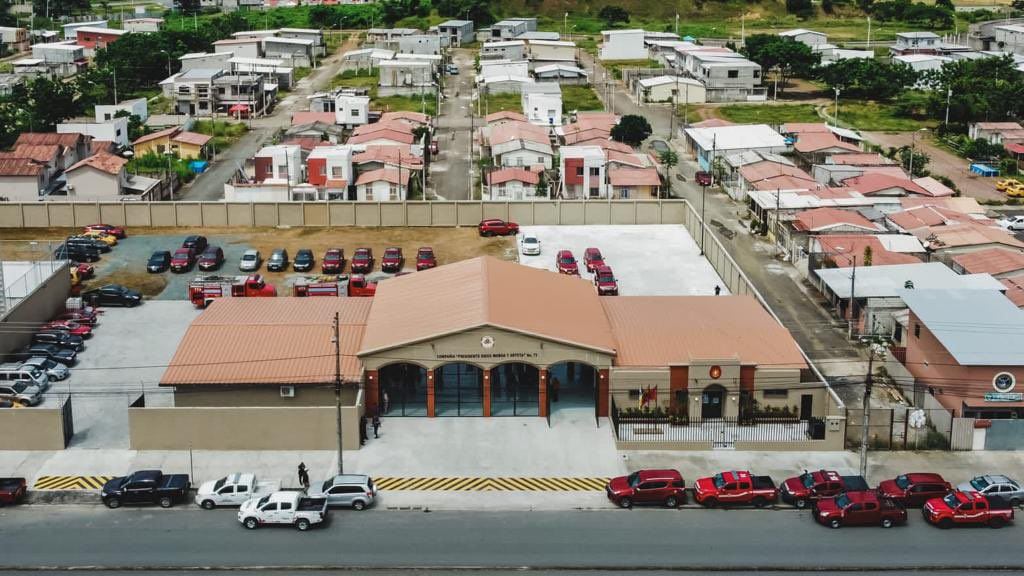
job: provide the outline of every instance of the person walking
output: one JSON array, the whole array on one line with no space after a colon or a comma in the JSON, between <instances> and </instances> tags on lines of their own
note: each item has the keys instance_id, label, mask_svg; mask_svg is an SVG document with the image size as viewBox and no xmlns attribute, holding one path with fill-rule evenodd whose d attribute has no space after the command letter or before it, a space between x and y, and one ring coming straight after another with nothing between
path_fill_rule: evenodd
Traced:
<instances>
[{"instance_id":1,"label":"person walking","mask_svg":"<svg viewBox=\"0 0 1024 576\"><path fill-rule=\"evenodd\" d=\"M310 483L308 471L304 463L300 462L298 466L298 476L299 484L302 486L304 490L308 490Z\"/></svg>"},{"instance_id":2,"label":"person walking","mask_svg":"<svg viewBox=\"0 0 1024 576\"><path fill-rule=\"evenodd\" d=\"M381 426L381 420L379 415L374 415L372 419L372 426L374 434L374 439L379 438L379 430Z\"/></svg>"},{"instance_id":3,"label":"person walking","mask_svg":"<svg viewBox=\"0 0 1024 576\"><path fill-rule=\"evenodd\" d=\"M390 410L390 402L388 394L386 390L383 394L383 399L382 403L383 411L386 415Z\"/></svg>"}]
</instances>

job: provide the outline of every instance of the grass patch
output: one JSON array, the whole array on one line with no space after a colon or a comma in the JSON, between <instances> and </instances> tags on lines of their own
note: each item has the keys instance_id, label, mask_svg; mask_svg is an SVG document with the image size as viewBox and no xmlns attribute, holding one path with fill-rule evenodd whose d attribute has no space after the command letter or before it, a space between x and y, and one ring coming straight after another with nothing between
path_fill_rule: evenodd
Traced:
<instances>
[{"instance_id":1,"label":"grass patch","mask_svg":"<svg viewBox=\"0 0 1024 576\"><path fill-rule=\"evenodd\" d=\"M484 104L484 109L480 111L485 115L497 112L504 111L522 112L522 106L521 95L517 93L505 93L493 94L489 93L485 95Z\"/></svg>"},{"instance_id":2,"label":"grass patch","mask_svg":"<svg viewBox=\"0 0 1024 576\"><path fill-rule=\"evenodd\" d=\"M934 119L923 120L919 119L897 116L893 106L885 103L857 101L846 102L839 100L839 124L854 127L859 130L866 131L892 132L917 130L921 128L935 128L939 122ZM831 107L827 110L827 114L833 114L835 109Z\"/></svg>"},{"instance_id":3,"label":"grass patch","mask_svg":"<svg viewBox=\"0 0 1024 576\"><path fill-rule=\"evenodd\" d=\"M659 61L648 59L641 59L639 60L616 60L602 61L601 65L612 74L615 79L622 79L622 69L627 68L663 68Z\"/></svg>"},{"instance_id":4,"label":"grass patch","mask_svg":"<svg viewBox=\"0 0 1024 576\"><path fill-rule=\"evenodd\" d=\"M567 112L572 111L585 111L604 110L604 107L597 94L590 86L574 85L566 85L561 87L563 103L563 110Z\"/></svg>"},{"instance_id":5,"label":"grass patch","mask_svg":"<svg viewBox=\"0 0 1024 576\"><path fill-rule=\"evenodd\" d=\"M118 270L83 283L84 290L100 287L109 284L119 284L142 293L145 298L152 298L158 296L166 288L167 282L163 274L150 274L146 272L141 272L125 270Z\"/></svg>"},{"instance_id":6,"label":"grass patch","mask_svg":"<svg viewBox=\"0 0 1024 576\"><path fill-rule=\"evenodd\" d=\"M378 74L377 69L363 69L361 70L347 70L336 76L331 81L329 87L332 88L340 87L351 88L365 88L370 90L371 97L375 95L378 82Z\"/></svg>"},{"instance_id":7,"label":"grass patch","mask_svg":"<svg viewBox=\"0 0 1024 576\"><path fill-rule=\"evenodd\" d=\"M755 124L759 123L774 124L779 124L797 122L820 122L824 120L818 115L814 106L809 104L793 104L775 105L763 104L761 105L734 105L719 107L717 111L720 117L733 122L743 124Z\"/></svg>"},{"instance_id":8,"label":"grass patch","mask_svg":"<svg viewBox=\"0 0 1024 576\"><path fill-rule=\"evenodd\" d=\"M310 75L312 71L312 69L308 67L301 67L293 69L293 82L297 83L304 78Z\"/></svg>"},{"instance_id":9,"label":"grass patch","mask_svg":"<svg viewBox=\"0 0 1024 576\"><path fill-rule=\"evenodd\" d=\"M436 100L436 95L432 92L425 92L422 101L420 95L398 95L373 98L374 108L389 112L403 111L422 112L431 116L436 116L437 111Z\"/></svg>"},{"instance_id":10,"label":"grass patch","mask_svg":"<svg viewBox=\"0 0 1024 576\"><path fill-rule=\"evenodd\" d=\"M203 134L213 136L212 143L216 149L222 151L236 142L249 130L245 123L237 122L233 122L218 120L197 120L193 127L193 131Z\"/></svg>"}]
</instances>

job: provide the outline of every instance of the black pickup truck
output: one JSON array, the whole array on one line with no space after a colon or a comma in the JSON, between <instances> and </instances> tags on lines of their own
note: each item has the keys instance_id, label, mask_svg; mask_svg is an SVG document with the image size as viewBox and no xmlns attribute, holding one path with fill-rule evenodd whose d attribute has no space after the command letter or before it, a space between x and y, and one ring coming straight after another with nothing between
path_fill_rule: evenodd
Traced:
<instances>
[{"instance_id":1,"label":"black pickup truck","mask_svg":"<svg viewBox=\"0 0 1024 576\"><path fill-rule=\"evenodd\" d=\"M135 472L128 476L115 478L107 482L102 489L100 495L104 504L110 508L117 508L124 504L157 504L166 509L187 498L190 488L189 476L185 474L164 475L160 470L146 470Z\"/></svg>"}]
</instances>

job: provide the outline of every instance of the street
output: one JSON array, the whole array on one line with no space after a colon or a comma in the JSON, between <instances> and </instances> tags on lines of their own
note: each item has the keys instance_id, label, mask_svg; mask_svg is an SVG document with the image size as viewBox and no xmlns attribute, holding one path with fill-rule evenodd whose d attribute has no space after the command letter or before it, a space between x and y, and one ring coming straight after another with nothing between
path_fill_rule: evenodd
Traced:
<instances>
[{"instance_id":1,"label":"street","mask_svg":"<svg viewBox=\"0 0 1024 576\"><path fill-rule=\"evenodd\" d=\"M679 510L647 509L576 512L440 512L332 511L329 525L303 533L286 526L247 531L237 522L234 510L138 509L108 510L98 506L49 506L5 510L1 527L5 544L0 569L38 569L86 566L96 569L143 570L165 568L285 568L322 569L444 567L543 569L663 569L697 571L703 569L820 571L870 569L1024 569L1024 559L1017 546L1020 528L1013 526L997 531L985 528L942 530L926 525L916 510L910 511L909 525L888 530L875 527L829 529L811 522L808 512L789 510Z\"/></svg>"},{"instance_id":2,"label":"street","mask_svg":"<svg viewBox=\"0 0 1024 576\"><path fill-rule=\"evenodd\" d=\"M982 177L970 172L970 165L968 161L947 149L937 146L932 142L934 134L926 132L906 132L892 133L871 132L863 134L869 141L886 149L913 145L915 149L928 155L930 160L926 169L933 174L948 177L957 185L962 195L982 200L1005 200L1004 194L995 190L995 179Z\"/></svg>"},{"instance_id":3,"label":"street","mask_svg":"<svg viewBox=\"0 0 1024 576\"><path fill-rule=\"evenodd\" d=\"M456 48L451 50L452 61L459 69L459 75L445 75L445 97L442 103L442 109L436 121L436 137L439 143L439 157L431 163L430 176L433 182L433 191L440 198L451 200L467 200L472 198L470 170L472 166L469 156L473 106L472 100L474 68L473 51L468 49Z\"/></svg>"}]
</instances>

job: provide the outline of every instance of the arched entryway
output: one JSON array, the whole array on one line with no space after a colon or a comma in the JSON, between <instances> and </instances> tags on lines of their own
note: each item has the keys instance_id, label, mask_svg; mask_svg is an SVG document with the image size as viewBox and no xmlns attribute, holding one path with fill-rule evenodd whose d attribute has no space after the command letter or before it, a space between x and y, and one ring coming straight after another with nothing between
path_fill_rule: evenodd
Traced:
<instances>
[{"instance_id":1,"label":"arched entryway","mask_svg":"<svg viewBox=\"0 0 1024 576\"><path fill-rule=\"evenodd\" d=\"M574 409L596 411L597 407L598 379L598 369L588 364L579 362L560 362L548 367L548 401L550 405L550 413L553 414L561 410Z\"/></svg>"},{"instance_id":2,"label":"arched entryway","mask_svg":"<svg viewBox=\"0 0 1024 576\"><path fill-rule=\"evenodd\" d=\"M427 416L427 370L421 366L409 363L395 363L381 367L378 371L378 401L382 416Z\"/></svg>"},{"instance_id":3,"label":"arched entryway","mask_svg":"<svg viewBox=\"0 0 1024 576\"><path fill-rule=\"evenodd\" d=\"M434 386L435 416L483 416L483 369L475 365L466 363L451 363L443 365L435 370Z\"/></svg>"},{"instance_id":4,"label":"arched entryway","mask_svg":"<svg viewBox=\"0 0 1024 576\"><path fill-rule=\"evenodd\" d=\"M713 384L706 387L701 394L701 420L716 419L721 419L724 415L724 405L726 394L725 388L717 384Z\"/></svg>"},{"instance_id":5,"label":"arched entryway","mask_svg":"<svg viewBox=\"0 0 1024 576\"><path fill-rule=\"evenodd\" d=\"M490 371L490 415L495 416L539 416L539 368L529 364L515 362L495 366Z\"/></svg>"}]
</instances>

